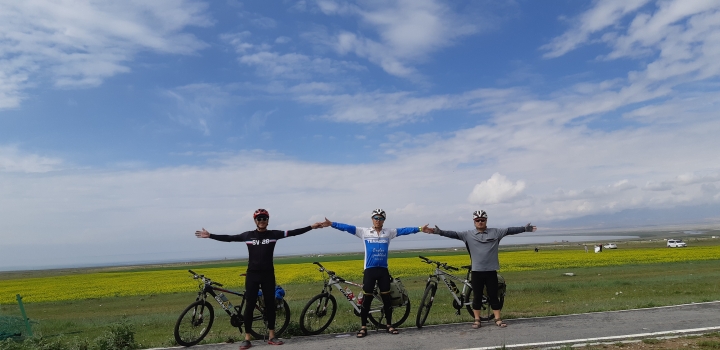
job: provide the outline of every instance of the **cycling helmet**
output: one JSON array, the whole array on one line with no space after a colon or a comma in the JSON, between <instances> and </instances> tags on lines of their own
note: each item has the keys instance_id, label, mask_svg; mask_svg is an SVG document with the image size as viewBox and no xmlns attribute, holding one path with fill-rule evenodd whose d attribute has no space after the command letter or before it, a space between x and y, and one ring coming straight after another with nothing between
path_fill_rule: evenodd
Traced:
<instances>
[{"instance_id":1,"label":"cycling helmet","mask_svg":"<svg viewBox=\"0 0 720 350\"><path fill-rule=\"evenodd\" d=\"M386 214L384 210L380 209L376 209L372 211L371 217L376 215L383 216L381 217L386 218Z\"/></svg>"},{"instance_id":2,"label":"cycling helmet","mask_svg":"<svg viewBox=\"0 0 720 350\"><path fill-rule=\"evenodd\" d=\"M487 213L483 210L480 210L473 212L473 219L480 218L486 218L488 217Z\"/></svg>"},{"instance_id":3,"label":"cycling helmet","mask_svg":"<svg viewBox=\"0 0 720 350\"><path fill-rule=\"evenodd\" d=\"M269 219L269 212L266 210L261 208L256 210L253 215L253 219L257 218L259 216L267 216Z\"/></svg>"}]
</instances>

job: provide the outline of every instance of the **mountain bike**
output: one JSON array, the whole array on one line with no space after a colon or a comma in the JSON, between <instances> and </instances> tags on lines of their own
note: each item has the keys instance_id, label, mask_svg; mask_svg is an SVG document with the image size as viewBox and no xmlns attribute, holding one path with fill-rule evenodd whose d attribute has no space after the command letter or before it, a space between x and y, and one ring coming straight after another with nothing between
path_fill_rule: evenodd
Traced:
<instances>
[{"instance_id":1,"label":"mountain bike","mask_svg":"<svg viewBox=\"0 0 720 350\"><path fill-rule=\"evenodd\" d=\"M174 337L178 344L186 347L198 344L209 333L214 321L214 310L209 300L215 300L230 317L230 323L233 327L237 327L241 334L243 333L242 327L244 326L247 332L257 339L265 339L268 335L267 327L264 317L265 306L263 298L259 296L253 310L253 316L251 320L244 320L245 292L237 292L222 288L223 285L193 271L189 270L193 279L200 280L198 294L195 302L191 303L180 315L174 327ZM280 326L275 332L278 337L286 330L290 319L290 309L285 299L276 299L276 324ZM225 293L234 295L241 298L239 305L234 306L228 299Z\"/></svg>"},{"instance_id":2,"label":"mountain bike","mask_svg":"<svg viewBox=\"0 0 720 350\"><path fill-rule=\"evenodd\" d=\"M337 299L331 294L333 286L339 291L351 306L355 315L360 316L363 298L362 291L357 297L348 286L343 289L342 284L363 288L363 285L345 279L337 275L334 271L328 270L318 262L312 263L318 265L324 281L322 290L319 294L310 299L301 312L299 325L302 332L307 335L314 335L319 334L327 328L335 317L337 309ZM372 293L373 297L369 313L369 319L374 326L378 328L387 327L382 321L384 317L383 303L376 285ZM402 288L400 288L402 296L393 296L393 315L397 315L397 311L402 312L402 316L397 321L391 324L395 329L406 320L410 312L410 302L406 292L402 292ZM398 283L399 279L394 279L393 283Z\"/></svg>"},{"instance_id":3,"label":"mountain bike","mask_svg":"<svg viewBox=\"0 0 720 350\"><path fill-rule=\"evenodd\" d=\"M460 278L445 271L460 271L460 269L441 262L432 260L422 256L418 257L426 263L435 265L434 273L429 276L417 314L416 319L416 326L420 329L424 325L432 306L437 289L438 281L441 280L447 288L453 298L452 306L456 309L456 315L460 315L460 310L464 307L473 318L475 317L472 307L473 296L471 282L471 265L462 266L461 268L467 270L465 279ZM489 304L486 291L484 289L481 304L481 320L485 321L491 320L495 317ZM505 291L505 281L503 277L498 274L498 295L501 309L504 303ZM459 289L455 281L459 282L462 286L462 290Z\"/></svg>"}]
</instances>

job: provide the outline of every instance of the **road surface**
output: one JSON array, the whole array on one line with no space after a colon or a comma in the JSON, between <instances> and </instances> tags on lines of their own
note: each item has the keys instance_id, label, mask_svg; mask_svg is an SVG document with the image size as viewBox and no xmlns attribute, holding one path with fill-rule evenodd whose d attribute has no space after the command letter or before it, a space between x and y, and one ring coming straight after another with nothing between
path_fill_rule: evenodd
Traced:
<instances>
[{"instance_id":1,"label":"road surface","mask_svg":"<svg viewBox=\"0 0 720 350\"><path fill-rule=\"evenodd\" d=\"M258 340L253 341L253 349L293 350L326 349L340 350L395 349L495 349L503 346L507 349L518 348L543 348L555 346L601 342L614 342L627 339L657 337L675 334L693 334L713 332L720 330L720 300L715 302L699 303L653 308L547 317L542 317L507 320L508 328L500 328L491 323L484 323L481 329L471 329L471 322L422 327L402 328L400 335L393 335L378 331L371 330L365 338L357 339L354 333L285 338L285 344L280 347L272 346ZM193 350L238 350L239 344L223 344L201 345L192 347ZM411 325L415 320L408 320L405 325ZM179 349L178 347L157 349Z\"/></svg>"}]
</instances>

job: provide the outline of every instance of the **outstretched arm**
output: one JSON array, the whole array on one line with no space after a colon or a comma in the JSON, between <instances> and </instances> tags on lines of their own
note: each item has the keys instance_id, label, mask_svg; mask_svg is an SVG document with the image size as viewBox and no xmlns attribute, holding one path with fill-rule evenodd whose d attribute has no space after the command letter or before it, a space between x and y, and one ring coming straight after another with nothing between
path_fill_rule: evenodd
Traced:
<instances>
[{"instance_id":1,"label":"outstretched arm","mask_svg":"<svg viewBox=\"0 0 720 350\"><path fill-rule=\"evenodd\" d=\"M437 234L442 236L454 239L463 240L462 235L459 233L455 231L444 231L442 230L437 226L436 225L434 229L428 228L422 231L424 232L433 234Z\"/></svg>"},{"instance_id":2,"label":"outstretched arm","mask_svg":"<svg viewBox=\"0 0 720 350\"><path fill-rule=\"evenodd\" d=\"M512 235L521 233L526 232L535 232L537 229L537 227L532 225L529 222L527 225L520 227L511 227L507 228L507 235Z\"/></svg>"},{"instance_id":3,"label":"outstretched arm","mask_svg":"<svg viewBox=\"0 0 720 350\"><path fill-rule=\"evenodd\" d=\"M332 222L328 219L326 217L324 222L322 222L323 227L326 227L330 226L336 229L343 231L345 231L351 234L356 235L356 227L352 225L349 225L336 222Z\"/></svg>"},{"instance_id":4,"label":"outstretched arm","mask_svg":"<svg viewBox=\"0 0 720 350\"><path fill-rule=\"evenodd\" d=\"M244 241L245 237L244 234L232 235L218 235L209 233L206 229L202 228L202 229L195 232L196 237L201 238L209 238L215 240L226 242Z\"/></svg>"},{"instance_id":5,"label":"outstretched arm","mask_svg":"<svg viewBox=\"0 0 720 350\"><path fill-rule=\"evenodd\" d=\"M426 224L426 225L418 227L413 227L397 228L396 231L397 232L396 236L400 236L412 234L423 231L423 228L427 228L428 224Z\"/></svg>"}]
</instances>

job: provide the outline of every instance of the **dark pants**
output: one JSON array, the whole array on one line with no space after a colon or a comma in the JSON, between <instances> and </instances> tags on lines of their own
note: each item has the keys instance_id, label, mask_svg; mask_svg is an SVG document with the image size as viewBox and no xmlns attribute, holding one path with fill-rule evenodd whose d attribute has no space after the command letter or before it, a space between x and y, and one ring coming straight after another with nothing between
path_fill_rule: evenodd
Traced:
<instances>
[{"instance_id":1,"label":"dark pants","mask_svg":"<svg viewBox=\"0 0 720 350\"><path fill-rule=\"evenodd\" d=\"M474 310L482 310L481 303L484 286L487 287L488 302L493 310L500 310L501 306L498 297L498 286L497 271L471 271L471 285L473 289L473 301L472 306Z\"/></svg>"},{"instance_id":2,"label":"dark pants","mask_svg":"<svg viewBox=\"0 0 720 350\"><path fill-rule=\"evenodd\" d=\"M246 290L245 294L246 302L244 317L245 322L249 322L253 319L253 313L257 300L259 290L262 289L265 306L265 318L267 322L267 326L269 330L274 330L276 317L275 290L276 283L274 271L247 271L245 284ZM246 329L248 323L246 323Z\"/></svg>"},{"instance_id":3,"label":"dark pants","mask_svg":"<svg viewBox=\"0 0 720 350\"><path fill-rule=\"evenodd\" d=\"M363 284L364 298L361 311L361 325L366 326L371 303L374 298L372 294L376 283L377 283L383 303L383 307L387 324L391 324L392 310L390 292L390 275L387 268L379 267L372 267L364 270Z\"/></svg>"}]
</instances>

